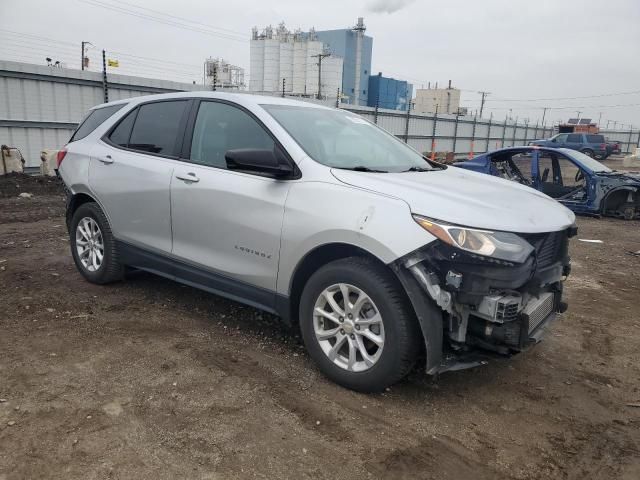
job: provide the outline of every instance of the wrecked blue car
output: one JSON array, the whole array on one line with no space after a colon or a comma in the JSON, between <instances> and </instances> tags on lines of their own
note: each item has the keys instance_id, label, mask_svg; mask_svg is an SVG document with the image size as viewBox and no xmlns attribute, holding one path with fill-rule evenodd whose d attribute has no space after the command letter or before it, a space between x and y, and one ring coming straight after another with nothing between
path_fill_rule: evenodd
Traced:
<instances>
[{"instance_id":1,"label":"wrecked blue car","mask_svg":"<svg viewBox=\"0 0 640 480\"><path fill-rule=\"evenodd\" d=\"M557 200L577 214L617 217L632 220L640 217L640 175L613 170L594 159L578 151L563 148L527 147L522 146L502 149L480 155L468 161L454 163L456 167L496 176L521 183L544 193Z\"/></svg>"}]
</instances>

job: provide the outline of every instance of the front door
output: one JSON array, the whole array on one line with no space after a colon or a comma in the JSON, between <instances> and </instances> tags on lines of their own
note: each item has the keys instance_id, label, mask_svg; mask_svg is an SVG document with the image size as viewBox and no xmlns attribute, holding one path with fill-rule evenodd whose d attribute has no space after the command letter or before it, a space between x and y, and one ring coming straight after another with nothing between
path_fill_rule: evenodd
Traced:
<instances>
[{"instance_id":1,"label":"front door","mask_svg":"<svg viewBox=\"0 0 640 480\"><path fill-rule=\"evenodd\" d=\"M572 204L585 203L587 200L587 188L588 174L569 158L560 153L545 151L538 151L537 156L535 176L535 184L536 188L549 196L566 204Z\"/></svg>"},{"instance_id":2,"label":"front door","mask_svg":"<svg viewBox=\"0 0 640 480\"><path fill-rule=\"evenodd\" d=\"M170 190L171 178L177 153L181 143L188 101L166 101L143 104L125 116L104 141L99 143L92 151L89 175L89 183L109 219L114 235L117 239L137 246L167 254L171 252Z\"/></svg>"},{"instance_id":3,"label":"front door","mask_svg":"<svg viewBox=\"0 0 640 480\"><path fill-rule=\"evenodd\" d=\"M275 141L260 123L246 111L235 105L219 101L201 101L193 125L188 156L175 170L171 180L171 198L174 257L200 269L192 281L202 284L211 283L212 288L233 295L236 291L262 305L275 297L281 233L285 202L290 182L249 173L227 170L224 152L234 149L274 149Z\"/></svg>"}]
</instances>

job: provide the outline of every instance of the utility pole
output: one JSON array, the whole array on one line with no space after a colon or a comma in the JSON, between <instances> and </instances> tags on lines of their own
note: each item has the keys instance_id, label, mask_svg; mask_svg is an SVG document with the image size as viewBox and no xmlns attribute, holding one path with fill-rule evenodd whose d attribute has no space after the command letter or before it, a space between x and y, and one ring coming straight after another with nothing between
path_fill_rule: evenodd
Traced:
<instances>
[{"instance_id":1,"label":"utility pole","mask_svg":"<svg viewBox=\"0 0 640 480\"><path fill-rule=\"evenodd\" d=\"M602 116L602 112L599 112L598 125L599 127L600 125L600 124Z\"/></svg>"},{"instance_id":2,"label":"utility pole","mask_svg":"<svg viewBox=\"0 0 640 480\"><path fill-rule=\"evenodd\" d=\"M215 91L216 91L217 79L217 61L216 61L213 66L213 83L212 90Z\"/></svg>"},{"instance_id":3,"label":"utility pole","mask_svg":"<svg viewBox=\"0 0 640 480\"><path fill-rule=\"evenodd\" d=\"M331 56L331 53L326 52L328 53L320 53L316 55L312 55L311 57L316 57L318 58L318 62L317 64L319 68L318 73L318 86L317 99L321 99L321 70L322 60L327 57Z\"/></svg>"},{"instance_id":4,"label":"utility pole","mask_svg":"<svg viewBox=\"0 0 640 480\"><path fill-rule=\"evenodd\" d=\"M481 104L480 108L479 117L482 118L483 111L486 99L486 96L490 94L490 92L482 91L479 92L481 95Z\"/></svg>"},{"instance_id":5,"label":"utility pole","mask_svg":"<svg viewBox=\"0 0 640 480\"><path fill-rule=\"evenodd\" d=\"M541 123L544 125L545 121L546 113L549 108L548 107L544 107L543 110L543 115Z\"/></svg>"},{"instance_id":6,"label":"utility pole","mask_svg":"<svg viewBox=\"0 0 640 480\"><path fill-rule=\"evenodd\" d=\"M90 42L86 41L82 41L81 44L81 70L85 70L85 45L92 45Z\"/></svg>"},{"instance_id":7,"label":"utility pole","mask_svg":"<svg viewBox=\"0 0 640 480\"><path fill-rule=\"evenodd\" d=\"M285 95L285 90L286 80L284 77L282 80L282 95L281 95L284 99Z\"/></svg>"},{"instance_id":8,"label":"utility pole","mask_svg":"<svg viewBox=\"0 0 640 480\"><path fill-rule=\"evenodd\" d=\"M109 99L108 98L108 85L107 80L106 59L106 53L104 49L102 51L102 55L103 77L103 95L104 103L108 103Z\"/></svg>"}]
</instances>

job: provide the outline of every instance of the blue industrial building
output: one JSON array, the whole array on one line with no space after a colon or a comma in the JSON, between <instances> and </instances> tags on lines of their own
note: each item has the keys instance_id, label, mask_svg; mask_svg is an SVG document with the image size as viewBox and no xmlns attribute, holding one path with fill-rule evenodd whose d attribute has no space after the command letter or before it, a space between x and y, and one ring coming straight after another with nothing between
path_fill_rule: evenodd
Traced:
<instances>
[{"instance_id":1,"label":"blue industrial building","mask_svg":"<svg viewBox=\"0 0 640 480\"><path fill-rule=\"evenodd\" d=\"M368 97L367 105L373 107L377 104L379 108L406 111L411 101L413 91L413 87L410 83L392 78L382 76L382 72L377 75L369 76Z\"/></svg>"},{"instance_id":2,"label":"blue industrial building","mask_svg":"<svg viewBox=\"0 0 640 480\"><path fill-rule=\"evenodd\" d=\"M372 50L373 38L368 36L364 35L365 27L362 18L359 18L356 26L351 29L344 29L321 31L315 31L316 38L327 46L330 52L344 59L343 68L342 90L343 100L351 104L366 105L369 95L369 78L371 70Z\"/></svg>"}]
</instances>

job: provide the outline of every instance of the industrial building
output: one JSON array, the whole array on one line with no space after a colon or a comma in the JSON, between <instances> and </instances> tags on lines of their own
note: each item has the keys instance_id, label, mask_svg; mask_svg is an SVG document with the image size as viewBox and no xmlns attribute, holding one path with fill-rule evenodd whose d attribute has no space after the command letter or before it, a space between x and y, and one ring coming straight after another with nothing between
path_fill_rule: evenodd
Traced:
<instances>
[{"instance_id":1,"label":"industrial building","mask_svg":"<svg viewBox=\"0 0 640 480\"><path fill-rule=\"evenodd\" d=\"M377 75L369 76L368 89L368 100L367 105L371 107L377 107L386 109L406 111L412 99L413 86L407 82L388 77L384 77L381 72Z\"/></svg>"},{"instance_id":2,"label":"industrial building","mask_svg":"<svg viewBox=\"0 0 640 480\"><path fill-rule=\"evenodd\" d=\"M327 56L323 42L319 40L314 31L306 32L297 31L291 32L281 23L276 30L270 26L260 32L254 26L250 46L250 70L249 91L254 92L283 92L288 95L307 96L318 96L318 88L322 97L336 97L338 89L341 88L343 73L343 58L337 55Z\"/></svg>"},{"instance_id":3,"label":"industrial building","mask_svg":"<svg viewBox=\"0 0 640 480\"><path fill-rule=\"evenodd\" d=\"M369 77L371 69L373 38L365 35L366 28L362 17L359 17L355 26L349 29L343 29L320 31L315 32L318 39L324 43L331 54L341 56L344 60L341 90L344 102L356 105L367 105L368 95Z\"/></svg>"},{"instance_id":4,"label":"industrial building","mask_svg":"<svg viewBox=\"0 0 640 480\"><path fill-rule=\"evenodd\" d=\"M205 69L206 84L216 89L244 90L245 86L245 72L243 68L238 66L233 65L221 58L210 58L205 61L204 67Z\"/></svg>"},{"instance_id":5,"label":"industrial building","mask_svg":"<svg viewBox=\"0 0 640 480\"><path fill-rule=\"evenodd\" d=\"M439 113L454 114L459 112L460 104L460 99L461 93L459 89L451 88L451 80L447 89L438 88L436 83L436 88L416 89L416 96L413 101L412 110L418 113L432 113L437 112Z\"/></svg>"}]
</instances>

